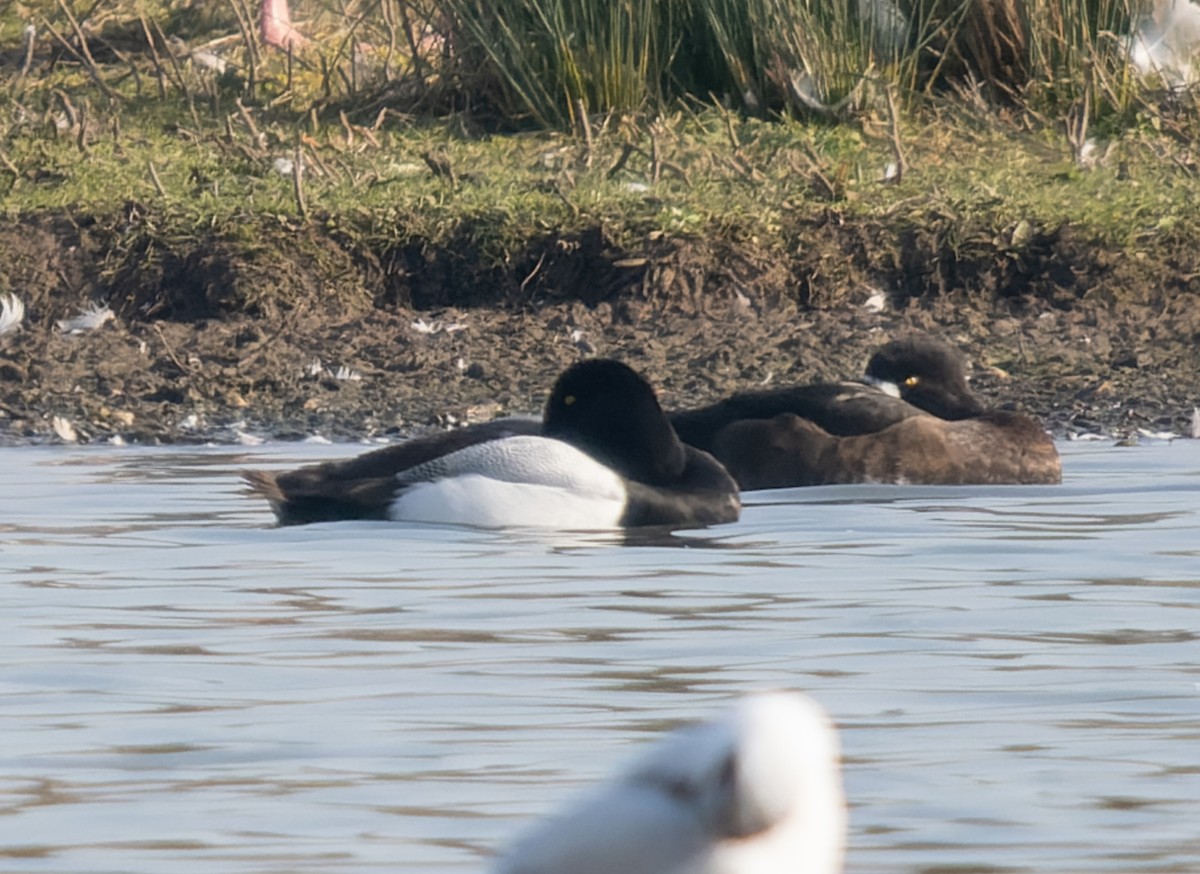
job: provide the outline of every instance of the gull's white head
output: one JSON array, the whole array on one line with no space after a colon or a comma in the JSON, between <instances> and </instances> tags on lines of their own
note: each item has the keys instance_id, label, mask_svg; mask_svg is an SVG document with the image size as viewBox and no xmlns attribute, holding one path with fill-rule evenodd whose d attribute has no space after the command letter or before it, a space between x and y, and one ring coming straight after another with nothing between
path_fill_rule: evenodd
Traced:
<instances>
[{"instance_id":1,"label":"gull's white head","mask_svg":"<svg viewBox=\"0 0 1200 874\"><path fill-rule=\"evenodd\" d=\"M496 868L502 874L733 874L835 874L841 870L846 830L846 814L841 782L837 734L826 713L814 702L800 694L776 692L747 695L723 718L680 729L649 749L629 770L558 817L537 825Z\"/></svg>"}]
</instances>

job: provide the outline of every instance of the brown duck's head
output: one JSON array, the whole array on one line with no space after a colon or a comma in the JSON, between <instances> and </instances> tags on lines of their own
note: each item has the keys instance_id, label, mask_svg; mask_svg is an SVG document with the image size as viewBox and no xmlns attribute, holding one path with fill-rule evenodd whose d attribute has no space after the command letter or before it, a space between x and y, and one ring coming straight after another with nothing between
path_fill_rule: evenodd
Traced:
<instances>
[{"instance_id":1,"label":"brown duck's head","mask_svg":"<svg viewBox=\"0 0 1200 874\"><path fill-rule=\"evenodd\" d=\"M983 413L985 408L968 387L966 371L967 359L962 352L944 341L928 335L914 334L888 343L874 354L867 365L866 378L909 403L939 418L954 420L974 417Z\"/></svg>"}]
</instances>

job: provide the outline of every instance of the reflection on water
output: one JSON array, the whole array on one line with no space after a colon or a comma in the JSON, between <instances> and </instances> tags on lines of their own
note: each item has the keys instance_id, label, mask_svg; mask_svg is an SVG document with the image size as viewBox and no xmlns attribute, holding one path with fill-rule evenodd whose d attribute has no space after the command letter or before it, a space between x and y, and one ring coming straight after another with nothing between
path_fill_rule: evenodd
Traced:
<instances>
[{"instance_id":1,"label":"reflection on water","mask_svg":"<svg viewBox=\"0 0 1200 874\"><path fill-rule=\"evenodd\" d=\"M0 579L6 602L0 681L0 870L157 872L474 871L530 817L545 812L628 756L629 747L750 687L802 688L821 700L841 724L852 813L849 871L1197 872L1200 855L1200 442L1130 448L1065 445L1063 487L911 488L857 486L749 494L742 523L702 531L632 535L525 533L355 522L276 530L265 507L241 494L236 471L354 453L355 447L286 446L249 450L0 449L0 492L8 496L0 523Z\"/></svg>"}]
</instances>

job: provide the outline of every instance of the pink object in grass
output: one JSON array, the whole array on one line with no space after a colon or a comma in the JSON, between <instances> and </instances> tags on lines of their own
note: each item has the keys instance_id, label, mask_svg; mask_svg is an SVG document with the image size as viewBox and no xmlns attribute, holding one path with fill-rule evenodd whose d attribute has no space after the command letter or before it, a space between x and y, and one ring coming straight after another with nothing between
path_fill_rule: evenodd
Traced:
<instances>
[{"instance_id":1,"label":"pink object in grass","mask_svg":"<svg viewBox=\"0 0 1200 874\"><path fill-rule=\"evenodd\" d=\"M260 16L260 33L264 44L283 49L298 49L309 41L291 25L288 0L262 0Z\"/></svg>"}]
</instances>

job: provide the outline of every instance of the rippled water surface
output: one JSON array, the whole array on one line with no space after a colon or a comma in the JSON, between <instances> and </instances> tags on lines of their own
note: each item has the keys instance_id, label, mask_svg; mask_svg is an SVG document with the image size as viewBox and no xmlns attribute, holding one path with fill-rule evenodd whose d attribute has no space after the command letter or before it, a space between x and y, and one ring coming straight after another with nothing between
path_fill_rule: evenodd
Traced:
<instances>
[{"instance_id":1,"label":"rippled water surface","mask_svg":"<svg viewBox=\"0 0 1200 874\"><path fill-rule=\"evenodd\" d=\"M236 471L352 454L362 447L280 446L246 450L0 448L0 580L4 606L0 653L0 870L39 872L478 872L521 825L612 770L636 745L681 720L710 714L733 694L754 687L797 687L818 697L841 725L851 810L850 872L1200 872L1200 440L1143 446L1064 445L1064 486L996 488L841 487L750 494L741 523L652 541L352 522L276 530L265 507L240 493Z\"/></svg>"}]
</instances>

